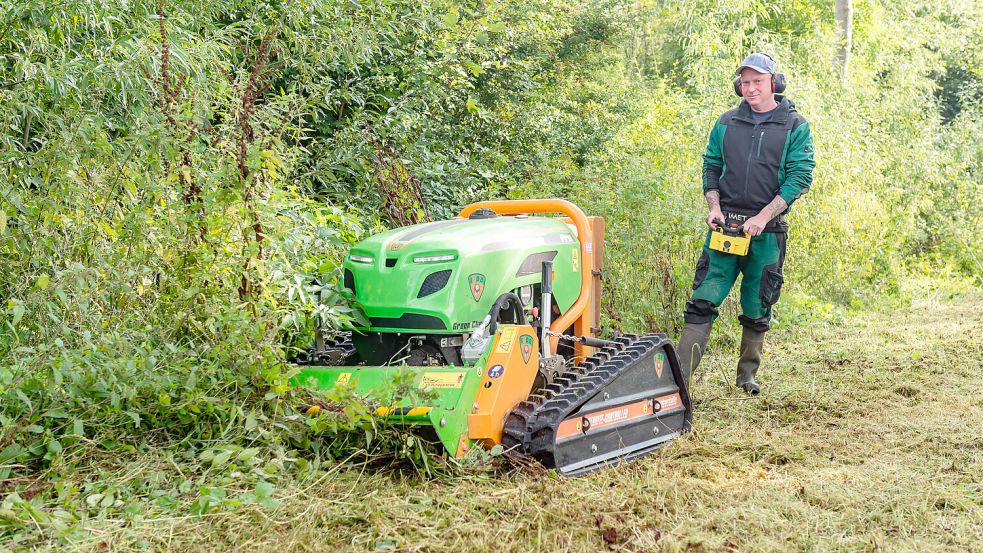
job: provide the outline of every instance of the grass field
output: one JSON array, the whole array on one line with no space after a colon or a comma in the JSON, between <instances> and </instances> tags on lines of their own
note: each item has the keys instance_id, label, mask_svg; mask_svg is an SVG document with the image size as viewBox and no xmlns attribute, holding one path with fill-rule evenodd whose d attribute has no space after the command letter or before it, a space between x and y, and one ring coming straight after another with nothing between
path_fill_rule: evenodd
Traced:
<instances>
[{"instance_id":1,"label":"grass field","mask_svg":"<svg viewBox=\"0 0 983 553\"><path fill-rule=\"evenodd\" d=\"M49 528L38 527L37 540L20 546L109 551L148 550L270 550L285 551L382 550L417 551L894 551L983 551L983 346L983 297L976 295L945 303L923 302L899 311L852 316L835 326L818 323L774 331L767 344L762 396L746 398L731 387L734 353L713 350L705 362L702 382L695 386L695 431L653 455L632 464L569 480L541 471L486 467L436 479L423 479L413 471L338 464L290 487L277 489L267 506L252 505L193 516L184 507L127 517L89 519L67 543ZM124 480L136 472L181 470L166 456L147 455L119 464L114 477Z\"/></svg>"}]
</instances>

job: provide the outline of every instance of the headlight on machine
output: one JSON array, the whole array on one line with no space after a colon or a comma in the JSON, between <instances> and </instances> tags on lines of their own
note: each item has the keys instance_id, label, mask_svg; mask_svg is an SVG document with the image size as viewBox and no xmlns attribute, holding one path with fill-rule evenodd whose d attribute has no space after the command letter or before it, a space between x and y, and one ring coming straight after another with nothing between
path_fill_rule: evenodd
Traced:
<instances>
[{"instance_id":1,"label":"headlight on machine","mask_svg":"<svg viewBox=\"0 0 983 553\"><path fill-rule=\"evenodd\" d=\"M361 263L372 263L374 260L374 258L370 256L352 254L348 257L351 261Z\"/></svg>"},{"instance_id":2,"label":"headlight on machine","mask_svg":"<svg viewBox=\"0 0 983 553\"><path fill-rule=\"evenodd\" d=\"M456 255L452 254L442 255L426 256L414 257L413 260L416 263L433 263L438 262L453 261L456 259Z\"/></svg>"}]
</instances>

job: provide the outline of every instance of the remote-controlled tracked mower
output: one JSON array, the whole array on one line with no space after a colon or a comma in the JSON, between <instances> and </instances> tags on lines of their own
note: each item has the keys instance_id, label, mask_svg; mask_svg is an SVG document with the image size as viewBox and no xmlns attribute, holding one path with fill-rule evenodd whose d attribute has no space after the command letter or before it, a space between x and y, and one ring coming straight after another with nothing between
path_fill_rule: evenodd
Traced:
<instances>
[{"instance_id":1,"label":"remote-controlled tracked mower","mask_svg":"<svg viewBox=\"0 0 983 553\"><path fill-rule=\"evenodd\" d=\"M417 388L430 390L426 404L405 403L379 408L374 414L404 424L430 426L450 453L459 457L475 446L490 448L497 444L532 457L566 475L576 475L646 454L690 428L691 406L673 346L665 334L623 335L612 341L598 339L604 226L602 218L586 216L577 206L562 199L481 202L467 206L456 219L399 228L370 237L353 248L344 263L343 280L371 325L320 339L292 383L322 390L344 385L364 394L382 386L399 372ZM567 217L546 217L533 214L562 214Z\"/></svg>"}]
</instances>

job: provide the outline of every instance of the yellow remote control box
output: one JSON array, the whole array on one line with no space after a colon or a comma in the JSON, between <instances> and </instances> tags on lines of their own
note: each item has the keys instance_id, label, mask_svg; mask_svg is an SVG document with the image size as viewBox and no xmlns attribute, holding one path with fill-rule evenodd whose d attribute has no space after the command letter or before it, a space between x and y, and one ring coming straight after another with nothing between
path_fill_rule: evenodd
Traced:
<instances>
[{"instance_id":1,"label":"yellow remote control box","mask_svg":"<svg viewBox=\"0 0 983 553\"><path fill-rule=\"evenodd\" d=\"M750 244L750 236L740 228L727 228L722 225L718 225L711 233L710 246L711 249L725 253L741 256L747 255Z\"/></svg>"}]
</instances>

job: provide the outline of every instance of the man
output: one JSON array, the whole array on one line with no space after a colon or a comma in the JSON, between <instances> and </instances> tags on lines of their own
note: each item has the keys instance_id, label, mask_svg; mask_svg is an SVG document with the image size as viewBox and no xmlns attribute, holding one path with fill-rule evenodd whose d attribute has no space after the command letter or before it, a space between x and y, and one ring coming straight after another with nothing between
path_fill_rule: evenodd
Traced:
<instances>
[{"instance_id":1,"label":"man","mask_svg":"<svg viewBox=\"0 0 983 553\"><path fill-rule=\"evenodd\" d=\"M743 275L740 292L742 336L735 384L754 396L761 390L754 377L760 364L764 334L770 328L771 308L778 299L783 281L782 269L785 257L788 226L785 217L790 205L810 188L814 166L812 140L808 124L788 99L778 94L785 89L785 76L776 72L775 60L765 54L753 53L746 58L737 71L734 82L735 93L743 99L738 107L722 114L710 134L703 165L703 188L709 211L705 224L714 230L722 220L729 225L741 225L750 237L750 249L745 257L709 248L712 230L708 231L701 256L696 266L692 297L684 311L685 325L678 348L684 380L688 383L704 352L719 307L733 286L739 273Z\"/></svg>"}]
</instances>

